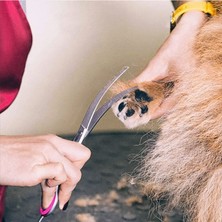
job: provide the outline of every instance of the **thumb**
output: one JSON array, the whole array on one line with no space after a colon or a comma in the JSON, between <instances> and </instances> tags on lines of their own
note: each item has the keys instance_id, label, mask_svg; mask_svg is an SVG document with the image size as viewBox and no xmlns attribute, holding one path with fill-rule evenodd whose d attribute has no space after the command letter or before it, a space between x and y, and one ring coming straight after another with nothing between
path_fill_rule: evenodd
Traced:
<instances>
[{"instance_id":1,"label":"thumb","mask_svg":"<svg viewBox=\"0 0 222 222\"><path fill-rule=\"evenodd\" d=\"M45 209L49 206L55 194L56 190L56 186L57 186L65 182L67 178L66 172L62 164L60 163L47 163L47 164L35 166L35 174L40 182L41 182L42 192L42 207Z\"/></svg>"}]
</instances>

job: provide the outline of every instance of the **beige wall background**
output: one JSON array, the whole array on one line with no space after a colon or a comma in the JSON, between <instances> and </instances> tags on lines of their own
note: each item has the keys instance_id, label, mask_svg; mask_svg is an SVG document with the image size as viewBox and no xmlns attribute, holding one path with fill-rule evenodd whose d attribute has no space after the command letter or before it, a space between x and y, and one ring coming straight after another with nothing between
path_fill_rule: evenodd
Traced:
<instances>
[{"instance_id":1,"label":"beige wall background","mask_svg":"<svg viewBox=\"0 0 222 222\"><path fill-rule=\"evenodd\" d=\"M99 90L125 65L131 66L124 78L129 79L139 74L146 66L169 32L169 24L172 7L170 1L82 1L26 0L26 13L33 32L33 46L29 56L20 92L14 103L0 117L1 134L41 134L45 133L66 134L72 134L76 132L88 106ZM122 125L110 111L98 124L95 130L102 131L125 130ZM147 127L154 127L156 124L150 123Z\"/></svg>"}]
</instances>

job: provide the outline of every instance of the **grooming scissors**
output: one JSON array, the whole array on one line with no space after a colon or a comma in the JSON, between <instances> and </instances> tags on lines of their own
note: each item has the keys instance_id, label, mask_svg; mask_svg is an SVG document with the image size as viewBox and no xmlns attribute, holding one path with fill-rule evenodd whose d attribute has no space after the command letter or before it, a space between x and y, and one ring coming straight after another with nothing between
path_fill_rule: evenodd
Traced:
<instances>
[{"instance_id":1,"label":"grooming scissors","mask_svg":"<svg viewBox=\"0 0 222 222\"><path fill-rule=\"evenodd\" d=\"M93 129L98 122L102 117L109 109L115 103L122 98L122 97L136 89L136 87L128 89L118 94L111 99L109 100L97 110L97 108L102 99L106 93L115 82L130 68L126 66L127 67L123 67L121 71L110 81L108 83L97 95L90 105L85 115L77 133L73 140L74 141L80 143L84 142L83 141L87 136ZM57 204L58 200L59 187L57 185L55 194L53 198L53 199L48 208L44 209L41 206L40 211L41 216L38 222L41 222L44 218L45 217L52 213L55 208Z\"/></svg>"}]
</instances>

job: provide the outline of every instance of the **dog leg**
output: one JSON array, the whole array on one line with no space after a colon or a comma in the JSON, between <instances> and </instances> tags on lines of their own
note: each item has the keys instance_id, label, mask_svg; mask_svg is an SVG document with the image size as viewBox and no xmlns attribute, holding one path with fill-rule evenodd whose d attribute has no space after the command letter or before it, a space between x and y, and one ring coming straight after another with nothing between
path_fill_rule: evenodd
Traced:
<instances>
[{"instance_id":1,"label":"dog leg","mask_svg":"<svg viewBox=\"0 0 222 222\"><path fill-rule=\"evenodd\" d=\"M137 87L137 89L125 96L115 104L112 107L115 115L122 121L127 128L133 128L142 125L146 124L150 120L152 115L161 104L165 96L164 97L165 88L164 84L159 83L155 82L145 82L137 84L133 82L127 83L119 82L112 90L114 94L116 94L122 91L132 87Z\"/></svg>"}]
</instances>

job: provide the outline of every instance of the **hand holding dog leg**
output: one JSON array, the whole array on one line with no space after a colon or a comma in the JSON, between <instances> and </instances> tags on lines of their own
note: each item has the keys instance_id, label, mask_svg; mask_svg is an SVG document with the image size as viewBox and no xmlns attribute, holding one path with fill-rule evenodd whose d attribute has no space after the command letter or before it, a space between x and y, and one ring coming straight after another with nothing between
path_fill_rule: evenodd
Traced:
<instances>
[{"instance_id":1,"label":"hand holding dog leg","mask_svg":"<svg viewBox=\"0 0 222 222\"><path fill-rule=\"evenodd\" d=\"M176 77L176 73L184 70L193 63L192 56L192 46L195 40L195 38L201 26L205 23L207 19L207 15L200 11L189 11L182 16L175 28L170 34L166 40L149 63L145 70L138 76L136 77L135 82L138 83L150 81L157 81L161 80L168 79L173 81ZM161 105L151 117L151 119L158 118L172 108L176 101L172 101L170 98L166 98Z\"/></svg>"}]
</instances>

